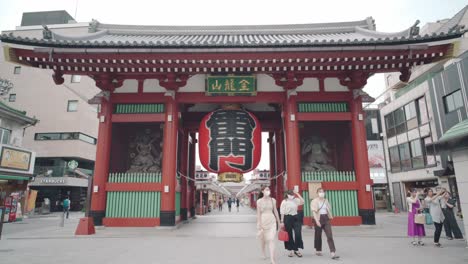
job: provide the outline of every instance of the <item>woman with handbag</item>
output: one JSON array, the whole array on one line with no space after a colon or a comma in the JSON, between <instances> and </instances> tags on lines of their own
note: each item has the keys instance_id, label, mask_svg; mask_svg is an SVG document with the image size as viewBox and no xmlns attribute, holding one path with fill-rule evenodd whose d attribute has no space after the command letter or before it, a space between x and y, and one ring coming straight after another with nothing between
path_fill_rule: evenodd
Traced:
<instances>
[{"instance_id":1,"label":"woman with handbag","mask_svg":"<svg viewBox=\"0 0 468 264\"><path fill-rule=\"evenodd\" d=\"M285 248L286 250L290 251L288 255L289 257L293 257L295 255L302 258L302 254L299 250L299 248L303 249L302 230L302 220L298 214L298 206L302 205L304 204L304 200L301 195L297 192L292 190L288 190L286 194L287 196L282 202L280 207L281 221L281 228L284 228L288 232L289 240L284 242Z\"/></svg>"},{"instance_id":2,"label":"woman with handbag","mask_svg":"<svg viewBox=\"0 0 468 264\"><path fill-rule=\"evenodd\" d=\"M420 201L418 197L420 193L416 189L412 189L410 197L407 197L408 211L408 230L407 232L408 236L413 238L412 245L416 246L419 245L423 246L422 237L426 236L425 235L425 227L424 229L425 218L424 214L420 214L423 209ZM416 241L416 237L418 237L418 241Z\"/></svg>"},{"instance_id":3,"label":"woman with handbag","mask_svg":"<svg viewBox=\"0 0 468 264\"><path fill-rule=\"evenodd\" d=\"M432 189L428 189L427 196L425 199L426 206L429 210L429 214L435 227L434 240L434 245L437 247L441 247L441 244L439 242L440 236L441 234L444 221L445 218L441 208L441 201L442 197L445 193L444 189L440 191L435 195Z\"/></svg>"},{"instance_id":4,"label":"woman with handbag","mask_svg":"<svg viewBox=\"0 0 468 264\"><path fill-rule=\"evenodd\" d=\"M275 251L275 238L277 230L277 226L279 225L279 216L276 207L276 200L270 196L271 193L269 187L264 187L261 192L257 201L257 229L258 231L257 236L261 243L262 254L264 259L266 259L266 245L268 244L270 255L271 263L276 264Z\"/></svg>"},{"instance_id":5,"label":"woman with handbag","mask_svg":"<svg viewBox=\"0 0 468 264\"><path fill-rule=\"evenodd\" d=\"M322 188L318 188L317 191L318 197L312 200L311 205L311 211L312 211L316 226L315 227L315 233L314 246L316 250L316 256L322 256L322 230L324 230L327 237L328 244L331 254L332 259L337 259L340 257L336 254L336 250L333 238L330 220L333 219L330 202L325 197L325 192Z\"/></svg>"}]
</instances>

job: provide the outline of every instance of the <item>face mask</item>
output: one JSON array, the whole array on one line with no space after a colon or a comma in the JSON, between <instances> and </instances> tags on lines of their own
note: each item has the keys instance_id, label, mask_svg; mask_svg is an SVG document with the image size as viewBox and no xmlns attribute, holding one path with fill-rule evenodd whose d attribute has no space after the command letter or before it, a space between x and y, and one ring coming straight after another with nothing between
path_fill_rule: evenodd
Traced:
<instances>
[{"instance_id":1,"label":"face mask","mask_svg":"<svg viewBox=\"0 0 468 264\"><path fill-rule=\"evenodd\" d=\"M325 193L323 192L319 192L318 194L320 198L324 198L325 197Z\"/></svg>"},{"instance_id":2,"label":"face mask","mask_svg":"<svg viewBox=\"0 0 468 264\"><path fill-rule=\"evenodd\" d=\"M270 196L270 191L264 191L263 195L264 193L264 196L268 196L266 197Z\"/></svg>"},{"instance_id":3,"label":"face mask","mask_svg":"<svg viewBox=\"0 0 468 264\"><path fill-rule=\"evenodd\" d=\"M294 197L294 195L288 195L289 200L290 199L293 199Z\"/></svg>"}]
</instances>

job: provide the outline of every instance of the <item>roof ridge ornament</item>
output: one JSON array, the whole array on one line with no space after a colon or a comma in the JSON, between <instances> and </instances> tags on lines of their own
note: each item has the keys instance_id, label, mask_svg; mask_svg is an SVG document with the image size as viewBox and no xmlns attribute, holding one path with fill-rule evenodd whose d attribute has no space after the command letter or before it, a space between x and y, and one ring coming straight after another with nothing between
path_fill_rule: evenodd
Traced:
<instances>
[{"instance_id":1,"label":"roof ridge ornament","mask_svg":"<svg viewBox=\"0 0 468 264\"><path fill-rule=\"evenodd\" d=\"M43 35L43 39L46 39L51 40L53 38L52 31L49 29L47 25L43 24L42 26L43 28L43 32L42 30Z\"/></svg>"},{"instance_id":2,"label":"roof ridge ornament","mask_svg":"<svg viewBox=\"0 0 468 264\"><path fill-rule=\"evenodd\" d=\"M94 19L92 19L92 20L89 24L88 32L90 33L94 33L98 31L98 28L100 24L98 20Z\"/></svg>"},{"instance_id":3,"label":"roof ridge ornament","mask_svg":"<svg viewBox=\"0 0 468 264\"><path fill-rule=\"evenodd\" d=\"M418 25L420 22L420 20L416 20L414 24L413 25L412 27L411 25L410 32L410 36L415 36L419 35L420 29L418 26Z\"/></svg>"}]
</instances>

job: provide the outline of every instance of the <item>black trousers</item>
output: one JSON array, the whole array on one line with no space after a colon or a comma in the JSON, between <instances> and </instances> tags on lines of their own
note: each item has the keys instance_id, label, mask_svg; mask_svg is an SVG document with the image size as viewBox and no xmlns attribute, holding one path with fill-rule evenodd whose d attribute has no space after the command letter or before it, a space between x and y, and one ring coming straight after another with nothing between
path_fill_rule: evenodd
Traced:
<instances>
[{"instance_id":1,"label":"black trousers","mask_svg":"<svg viewBox=\"0 0 468 264\"><path fill-rule=\"evenodd\" d=\"M463 238L463 236L460 229L458 225L454 214L453 209L444 208L443 211L445 217L444 226L445 232L447 237L450 238L454 238L459 239Z\"/></svg>"},{"instance_id":2,"label":"black trousers","mask_svg":"<svg viewBox=\"0 0 468 264\"><path fill-rule=\"evenodd\" d=\"M69 209L71 208L67 207L64 207L63 210L64 214L66 214L66 217L68 220L69 216Z\"/></svg>"},{"instance_id":3,"label":"black trousers","mask_svg":"<svg viewBox=\"0 0 468 264\"><path fill-rule=\"evenodd\" d=\"M434 243L439 243L439 240L441 235L443 224L444 223L438 223L434 222L435 229L434 238Z\"/></svg>"},{"instance_id":4,"label":"black trousers","mask_svg":"<svg viewBox=\"0 0 468 264\"><path fill-rule=\"evenodd\" d=\"M327 241L330 249L330 252L336 252L336 250L333 238L331 226L329 216L324 214L320 216L320 227L316 225L315 228L315 233L314 246L317 252L318 251L322 251L322 230L324 230L327 237Z\"/></svg>"},{"instance_id":5,"label":"black trousers","mask_svg":"<svg viewBox=\"0 0 468 264\"><path fill-rule=\"evenodd\" d=\"M289 240L290 241L284 242L285 248L287 250L291 250L296 251L300 248L303 249L302 230L302 222L299 216L300 215L285 215L284 218L284 222L285 230L288 232Z\"/></svg>"}]
</instances>

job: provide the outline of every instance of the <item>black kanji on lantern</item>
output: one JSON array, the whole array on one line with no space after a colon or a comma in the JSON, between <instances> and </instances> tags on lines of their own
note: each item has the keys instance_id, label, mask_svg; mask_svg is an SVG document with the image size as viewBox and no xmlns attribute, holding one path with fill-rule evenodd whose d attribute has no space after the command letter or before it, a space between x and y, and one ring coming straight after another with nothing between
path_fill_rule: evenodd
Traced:
<instances>
[{"instance_id":1,"label":"black kanji on lantern","mask_svg":"<svg viewBox=\"0 0 468 264\"><path fill-rule=\"evenodd\" d=\"M247 112L240 110L218 110L213 113L207 121L206 124L209 131L210 139L209 145L210 149L210 160L209 167L217 172L219 168L219 158L222 156L226 157L230 155L238 157L243 156L244 164L227 163L232 167L243 171L251 169L253 156L252 152L253 148L253 141L252 143L253 131L256 126L256 122Z\"/></svg>"}]
</instances>

